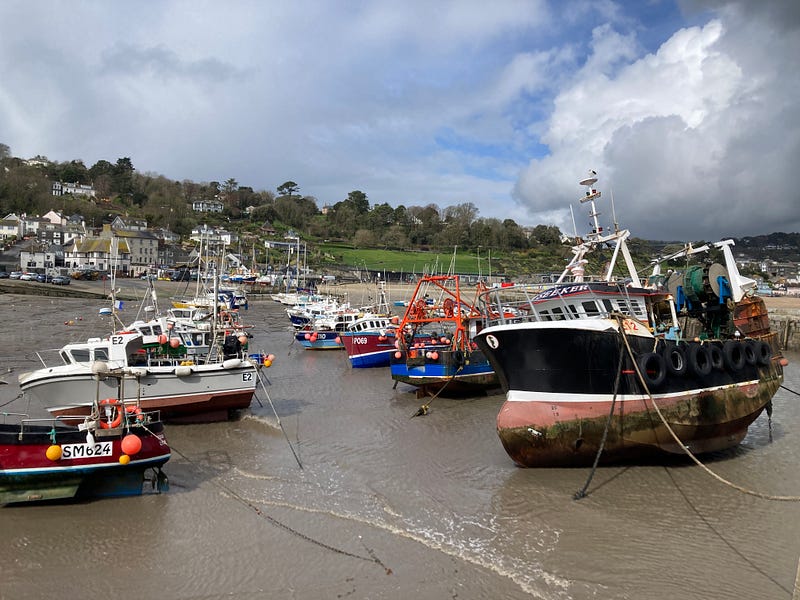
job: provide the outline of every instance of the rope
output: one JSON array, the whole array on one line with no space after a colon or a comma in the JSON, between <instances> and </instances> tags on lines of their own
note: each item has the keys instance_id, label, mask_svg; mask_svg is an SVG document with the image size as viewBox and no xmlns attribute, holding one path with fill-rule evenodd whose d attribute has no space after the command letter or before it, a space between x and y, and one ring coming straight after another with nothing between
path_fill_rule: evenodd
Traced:
<instances>
[{"instance_id":1,"label":"rope","mask_svg":"<svg viewBox=\"0 0 800 600\"><path fill-rule=\"evenodd\" d=\"M282 529L297 537L322 548L341 555L377 564L383 568L387 574L392 574L392 570L381 561L377 557L372 550L364 546L370 556L367 557L344 550L313 538L299 531L271 516L267 514L258 507L228 486L216 480L211 479L212 484L223 490L238 502L254 511L260 517L268 521L273 525ZM174 447L171 447L171 450L199 470L201 470L199 465Z\"/></svg>"},{"instance_id":2,"label":"rope","mask_svg":"<svg viewBox=\"0 0 800 600\"><path fill-rule=\"evenodd\" d=\"M257 371L258 380L272 409L273 413L282 432L291 450L300 469L303 470L303 466L294 448L291 443L279 417L270 396L262 379L259 371Z\"/></svg>"},{"instance_id":3,"label":"rope","mask_svg":"<svg viewBox=\"0 0 800 600\"><path fill-rule=\"evenodd\" d=\"M574 494L573 499L579 500L587 496L586 492L594 476L607 439L607 436L613 416L620 382L623 364L622 343L620 343L620 355L619 364L615 380L611 406L598 450L595 457L594 462L586 482L582 488Z\"/></svg>"},{"instance_id":4,"label":"rope","mask_svg":"<svg viewBox=\"0 0 800 600\"><path fill-rule=\"evenodd\" d=\"M420 407L410 418L427 415L429 410L430 405L444 390L449 384L463 369L464 365L460 365L456 371L434 395L429 402L420 406Z\"/></svg>"},{"instance_id":5,"label":"rope","mask_svg":"<svg viewBox=\"0 0 800 600\"><path fill-rule=\"evenodd\" d=\"M620 328L623 340L631 359L638 378L646 394L650 400L658 416L671 436L692 461L708 474L721 483L748 495L768 500L779 501L787 501L796 502L800 501L800 496L795 496L773 495L764 493L749 489L734 483L726 479L714 472L702 463L683 443L668 423L663 415L647 385L637 363L632 349L629 344L626 333L623 328Z\"/></svg>"}]
</instances>

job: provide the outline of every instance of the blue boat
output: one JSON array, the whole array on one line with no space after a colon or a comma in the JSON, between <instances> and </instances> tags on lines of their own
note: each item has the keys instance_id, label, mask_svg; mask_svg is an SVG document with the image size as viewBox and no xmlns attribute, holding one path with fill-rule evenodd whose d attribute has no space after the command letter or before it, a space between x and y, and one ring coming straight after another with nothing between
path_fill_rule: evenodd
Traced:
<instances>
[{"instance_id":1,"label":"blue boat","mask_svg":"<svg viewBox=\"0 0 800 600\"><path fill-rule=\"evenodd\" d=\"M305 328L295 333L295 338L305 349L318 350L340 349L344 347L340 336L340 332L333 330L319 330L312 328Z\"/></svg>"},{"instance_id":2,"label":"blue boat","mask_svg":"<svg viewBox=\"0 0 800 600\"><path fill-rule=\"evenodd\" d=\"M398 347L390 358L391 379L416 387L419 397L432 394L450 396L468 395L499 387L499 381L487 358L471 340L483 318L474 305L461 299L458 275L425 276L420 279L399 327L397 335Z\"/></svg>"}]
</instances>

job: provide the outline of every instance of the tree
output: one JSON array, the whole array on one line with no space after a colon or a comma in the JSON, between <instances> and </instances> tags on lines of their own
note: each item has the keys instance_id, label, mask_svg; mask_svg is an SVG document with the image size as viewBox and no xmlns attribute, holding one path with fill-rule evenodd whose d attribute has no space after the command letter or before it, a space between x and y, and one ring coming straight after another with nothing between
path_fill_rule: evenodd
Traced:
<instances>
[{"instance_id":1,"label":"tree","mask_svg":"<svg viewBox=\"0 0 800 600\"><path fill-rule=\"evenodd\" d=\"M282 184L276 188L279 195L282 196L290 196L299 195L299 188L298 184L292 181L287 181Z\"/></svg>"},{"instance_id":2,"label":"tree","mask_svg":"<svg viewBox=\"0 0 800 600\"><path fill-rule=\"evenodd\" d=\"M361 215L367 213L369 210L369 202L367 196L364 192L357 190L349 192L346 201L352 204L357 214Z\"/></svg>"}]
</instances>

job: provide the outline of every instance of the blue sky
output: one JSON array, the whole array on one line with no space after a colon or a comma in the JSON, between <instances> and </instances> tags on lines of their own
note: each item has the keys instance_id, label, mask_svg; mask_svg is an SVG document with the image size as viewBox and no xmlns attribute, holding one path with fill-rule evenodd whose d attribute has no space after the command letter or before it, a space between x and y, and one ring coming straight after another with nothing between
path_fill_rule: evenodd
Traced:
<instances>
[{"instance_id":1,"label":"blue sky","mask_svg":"<svg viewBox=\"0 0 800 600\"><path fill-rule=\"evenodd\" d=\"M742 3L717 0L565 1L528 0L491 2L466 0L236 2L168 1L134 2L7 0L0 6L0 139L17 156L93 162L129 156L137 170L201 182L234 178L242 185L271 190L290 179L321 205L335 203L357 188L373 203L449 206L471 201L483 217L512 218L522 225L554 224L571 233L570 205L575 206L578 234L589 225L576 201L583 192L576 182L591 168L598 171L605 201L601 221L611 222L611 191L618 222L639 237L682 241L800 230L800 206L794 172L800 158L800 3L769 0Z\"/></svg>"}]
</instances>

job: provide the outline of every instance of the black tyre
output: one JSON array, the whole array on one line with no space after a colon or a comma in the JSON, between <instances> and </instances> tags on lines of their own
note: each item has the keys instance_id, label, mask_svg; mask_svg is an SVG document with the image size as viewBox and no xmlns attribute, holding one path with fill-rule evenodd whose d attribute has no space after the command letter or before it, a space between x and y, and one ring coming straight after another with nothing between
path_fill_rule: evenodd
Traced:
<instances>
[{"instance_id":1,"label":"black tyre","mask_svg":"<svg viewBox=\"0 0 800 600\"><path fill-rule=\"evenodd\" d=\"M745 358L742 343L730 340L723 345L723 354L725 365L727 369L734 372L739 371L745 366Z\"/></svg>"},{"instance_id":2,"label":"black tyre","mask_svg":"<svg viewBox=\"0 0 800 600\"><path fill-rule=\"evenodd\" d=\"M687 357L690 370L696 375L702 377L708 376L712 370L712 362L710 353L707 346L696 343L689 346L689 351Z\"/></svg>"},{"instance_id":3,"label":"black tyre","mask_svg":"<svg viewBox=\"0 0 800 600\"><path fill-rule=\"evenodd\" d=\"M647 353L637 357L637 364L642 375L649 389L653 389L659 387L664 381L666 377L666 371L664 359L660 354L654 353Z\"/></svg>"},{"instance_id":4,"label":"black tyre","mask_svg":"<svg viewBox=\"0 0 800 600\"><path fill-rule=\"evenodd\" d=\"M667 373L674 375L681 376L685 374L688 368L686 355L682 347L677 345L666 345L662 351L662 355Z\"/></svg>"}]
</instances>

